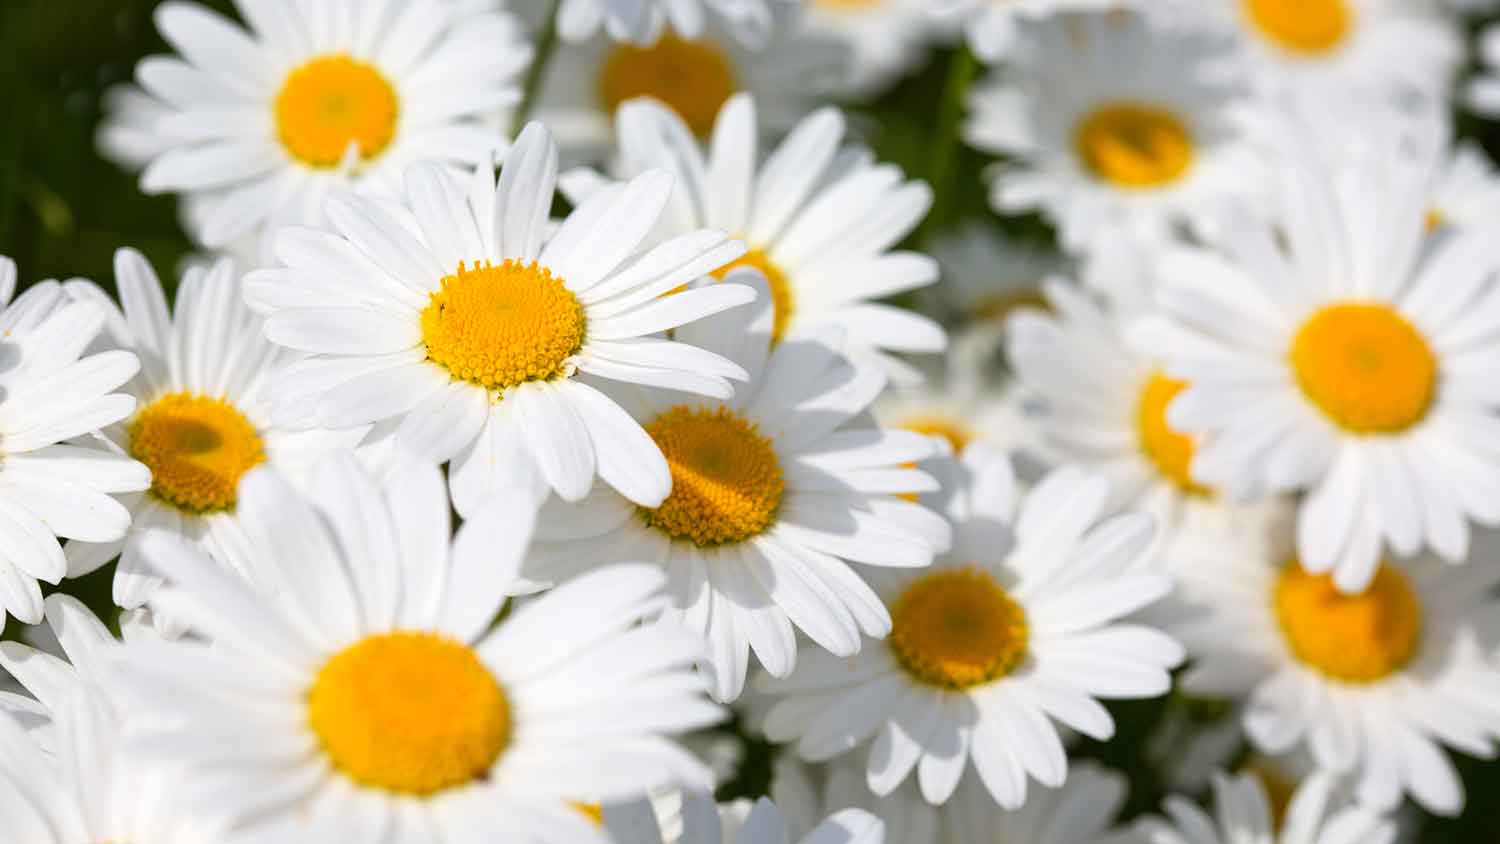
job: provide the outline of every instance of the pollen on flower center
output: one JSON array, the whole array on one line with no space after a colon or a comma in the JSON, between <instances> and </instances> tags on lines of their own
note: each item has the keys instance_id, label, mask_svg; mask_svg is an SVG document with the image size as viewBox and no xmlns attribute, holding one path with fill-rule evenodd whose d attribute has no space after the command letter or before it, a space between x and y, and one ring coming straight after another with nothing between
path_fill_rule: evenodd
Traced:
<instances>
[{"instance_id":1,"label":"pollen on flower center","mask_svg":"<svg viewBox=\"0 0 1500 844\"><path fill-rule=\"evenodd\" d=\"M597 84L600 98L611 113L625 101L639 97L651 97L672 108L696 135L707 138L712 131L718 112L739 87L733 67L724 52L709 41L688 41L668 32L650 47L641 47L625 44L618 45L602 64Z\"/></svg>"},{"instance_id":2,"label":"pollen on flower center","mask_svg":"<svg viewBox=\"0 0 1500 844\"><path fill-rule=\"evenodd\" d=\"M561 280L536 263L525 265L508 259L499 265L486 264L468 269L461 263L456 274L444 277L421 315L422 336L429 359L445 368L452 377L499 391L529 381L548 380L568 374L569 361L582 347L585 337L585 318L583 306Z\"/></svg>"},{"instance_id":3,"label":"pollen on flower center","mask_svg":"<svg viewBox=\"0 0 1500 844\"><path fill-rule=\"evenodd\" d=\"M1317 311L1303 323L1293 342L1290 358L1300 390L1328 417L1347 431L1363 434L1388 434L1401 432L1423 420L1433 402L1438 380L1438 362L1424 338L1405 318L1387 305L1349 302L1330 305Z\"/></svg>"},{"instance_id":4,"label":"pollen on flower center","mask_svg":"<svg viewBox=\"0 0 1500 844\"><path fill-rule=\"evenodd\" d=\"M1190 169L1195 155L1194 140L1189 129L1179 117L1166 109L1151 105L1126 102L1104 104L1086 116L1075 131L1075 147L1086 169L1097 178L1120 188L1133 189L1159 188L1177 181Z\"/></svg>"},{"instance_id":5,"label":"pollen on flower center","mask_svg":"<svg viewBox=\"0 0 1500 844\"><path fill-rule=\"evenodd\" d=\"M1242 0L1245 11L1254 27L1264 36L1278 46L1289 51L1306 54L1318 54L1332 50L1342 43L1352 28L1354 15L1347 0Z\"/></svg>"},{"instance_id":6,"label":"pollen on flower center","mask_svg":"<svg viewBox=\"0 0 1500 844\"><path fill-rule=\"evenodd\" d=\"M1029 645L1029 631L1025 611L989 574L975 567L938 571L915 580L899 597L891 610L893 625L887 641L898 663L915 679L928 685L960 690L996 681L1014 671L1023 662Z\"/></svg>"},{"instance_id":7,"label":"pollen on flower center","mask_svg":"<svg viewBox=\"0 0 1500 844\"><path fill-rule=\"evenodd\" d=\"M784 491L783 473L770 439L760 434L756 426L727 408L710 409L674 406L645 427L668 461L672 479L671 493L659 508L640 510L646 523L675 539L692 541L701 547L741 542L757 535L772 525Z\"/></svg>"},{"instance_id":8,"label":"pollen on flower center","mask_svg":"<svg viewBox=\"0 0 1500 844\"><path fill-rule=\"evenodd\" d=\"M1170 402L1188 385L1157 372L1150 377L1142 390L1137 406L1136 423L1141 449L1160 474L1174 483L1180 490L1191 495L1206 496L1212 494L1210 489L1195 482L1192 477L1191 468L1195 445L1192 437L1178 432L1170 427L1165 416Z\"/></svg>"},{"instance_id":9,"label":"pollen on flower center","mask_svg":"<svg viewBox=\"0 0 1500 844\"><path fill-rule=\"evenodd\" d=\"M400 105L394 88L375 66L345 55L329 55L313 59L292 71L287 77L275 101L274 107L278 137L290 154L307 165L324 168L339 165L351 142L357 143L361 159L370 160L379 155L395 137Z\"/></svg>"},{"instance_id":10,"label":"pollen on flower center","mask_svg":"<svg viewBox=\"0 0 1500 844\"><path fill-rule=\"evenodd\" d=\"M781 269L762 249L751 249L738 259L712 273L719 280L725 279L731 271L741 267L752 267L760 271L766 279L772 300L773 312L773 341L781 341L788 327L795 308L795 299L791 285L786 275Z\"/></svg>"},{"instance_id":11,"label":"pollen on flower center","mask_svg":"<svg viewBox=\"0 0 1500 844\"><path fill-rule=\"evenodd\" d=\"M1421 637L1422 611L1416 595L1403 573L1383 563L1364 592L1352 596L1340 592L1329 574L1310 575L1295 558L1284 567L1275 585L1273 603L1280 628L1292 653L1303 663L1329 677L1346 683L1361 684L1376 682L1403 668L1414 657Z\"/></svg>"},{"instance_id":12,"label":"pollen on flower center","mask_svg":"<svg viewBox=\"0 0 1500 844\"><path fill-rule=\"evenodd\" d=\"M512 734L511 708L503 689L472 649L456 641L432 633L396 632L367 637L331 657L318 673L307 699L309 723L334 767L359 784L400 794L426 796L483 778L508 744Z\"/></svg>"},{"instance_id":13,"label":"pollen on flower center","mask_svg":"<svg viewBox=\"0 0 1500 844\"><path fill-rule=\"evenodd\" d=\"M151 496L186 513L197 514L234 509L237 486L243 474L266 459L262 441L254 426L236 407L224 400L181 391L162 396L141 409L127 426L128 453L152 470Z\"/></svg>"}]
</instances>

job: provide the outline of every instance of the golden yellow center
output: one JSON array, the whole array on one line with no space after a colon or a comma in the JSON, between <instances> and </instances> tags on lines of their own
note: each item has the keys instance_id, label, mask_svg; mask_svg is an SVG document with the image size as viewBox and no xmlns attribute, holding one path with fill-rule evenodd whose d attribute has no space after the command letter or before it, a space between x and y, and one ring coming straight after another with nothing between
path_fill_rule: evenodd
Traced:
<instances>
[{"instance_id":1,"label":"golden yellow center","mask_svg":"<svg viewBox=\"0 0 1500 844\"><path fill-rule=\"evenodd\" d=\"M603 826L603 814L602 805L598 803L590 803L571 801L568 804L575 810L597 826Z\"/></svg>"},{"instance_id":2,"label":"golden yellow center","mask_svg":"<svg viewBox=\"0 0 1500 844\"><path fill-rule=\"evenodd\" d=\"M1282 632L1292 653L1303 663L1333 679L1355 685L1376 682L1403 668L1416 653L1421 634L1422 612L1416 595L1403 573L1383 563L1369 586L1362 593L1350 595L1340 592L1329 574L1309 574L1296 559L1285 565L1274 588L1274 608Z\"/></svg>"},{"instance_id":3,"label":"golden yellow center","mask_svg":"<svg viewBox=\"0 0 1500 844\"><path fill-rule=\"evenodd\" d=\"M266 460L261 437L243 413L226 401L183 391L162 396L141 409L127 426L128 453L152 470L152 497L189 514L200 514L234 509L238 482L245 472Z\"/></svg>"},{"instance_id":4,"label":"golden yellow center","mask_svg":"<svg viewBox=\"0 0 1500 844\"><path fill-rule=\"evenodd\" d=\"M752 267L758 270L764 275L772 298L773 314L773 341L780 341L788 328L794 311L795 299L791 285L786 275L776 263L772 261L766 253L759 249L750 249L739 259L713 272L714 277L720 280L725 279L732 270L742 267Z\"/></svg>"},{"instance_id":5,"label":"golden yellow center","mask_svg":"<svg viewBox=\"0 0 1500 844\"><path fill-rule=\"evenodd\" d=\"M931 413L914 415L900 421L895 427L929 436L941 437L948 443L954 454L960 454L975 437L973 433L962 420L955 417Z\"/></svg>"},{"instance_id":6,"label":"golden yellow center","mask_svg":"<svg viewBox=\"0 0 1500 844\"><path fill-rule=\"evenodd\" d=\"M1446 215L1439 208L1433 207L1428 210L1424 216L1424 225L1426 233L1432 234L1446 227L1447 223Z\"/></svg>"},{"instance_id":7,"label":"golden yellow center","mask_svg":"<svg viewBox=\"0 0 1500 844\"><path fill-rule=\"evenodd\" d=\"M512 731L510 705L501 686L470 647L434 633L398 632L367 637L330 658L317 675L307 700L310 725L335 768L359 784L400 794L426 796L483 778L509 743Z\"/></svg>"},{"instance_id":8,"label":"golden yellow center","mask_svg":"<svg viewBox=\"0 0 1500 844\"><path fill-rule=\"evenodd\" d=\"M356 143L361 159L371 160L387 148L395 135L399 112L399 103L394 87L374 66L346 55L330 55L311 60L289 73L276 99L274 107L278 137L288 152L303 163L316 167L332 167L340 163L351 143Z\"/></svg>"},{"instance_id":9,"label":"golden yellow center","mask_svg":"<svg viewBox=\"0 0 1500 844\"><path fill-rule=\"evenodd\" d=\"M1334 422L1347 431L1364 434L1399 433L1424 419L1435 397L1438 378L1438 363L1424 337L1402 316L1387 305L1349 302L1324 306L1302 324L1293 342L1290 358L1298 384L1306 397Z\"/></svg>"},{"instance_id":10,"label":"golden yellow center","mask_svg":"<svg viewBox=\"0 0 1500 844\"><path fill-rule=\"evenodd\" d=\"M1195 445L1194 439L1171 428L1166 417L1168 405L1187 386L1186 382L1175 380L1157 371L1148 379L1141 393L1137 407L1136 422L1141 449L1162 476L1173 482L1183 492L1194 495L1205 496L1212 494L1210 489L1195 482L1192 477L1191 468Z\"/></svg>"},{"instance_id":11,"label":"golden yellow center","mask_svg":"<svg viewBox=\"0 0 1500 844\"><path fill-rule=\"evenodd\" d=\"M645 428L667 459L672 478L672 492L659 508L640 510L647 524L678 540L689 540L703 547L744 541L766 530L773 522L784 491L783 473L770 439L760 434L756 426L727 408L711 409L677 406L660 415Z\"/></svg>"},{"instance_id":12,"label":"golden yellow center","mask_svg":"<svg viewBox=\"0 0 1500 844\"><path fill-rule=\"evenodd\" d=\"M444 277L421 315L422 335L428 358L446 369L453 377L499 391L525 382L549 380L568 374L569 361L582 347L585 337L585 309L560 279L535 263L524 265L508 259L499 265L484 264L467 270L462 263L456 274Z\"/></svg>"},{"instance_id":13,"label":"golden yellow center","mask_svg":"<svg viewBox=\"0 0 1500 844\"><path fill-rule=\"evenodd\" d=\"M1194 140L1185 123L1171 111L1151 105L1119 102L1101 106L1089 114L1078 126L1075 137L1076 150L1088 171L1098 179L1120 188L1133 189L1159 188L1177 182L1191 167L1195 155Z\"/></svg>"},{"instance_id":14,"label":"golden yellow center","mask_svg":"<svg viewBox=\"0 0 1500 844\"><path fill-rule=\"evenodd\" d=\"M936 571L913 581L899 597L891 610L893 626L887 641L898 663L915 679L926 684L958 691L1002 679L1016 669L1026 656L1030 635L1024 610L988 573L976 567Z\"/></svg>"},{"instance_id":15,"label":"golden yellow center","mask_svg":"<svg viewBox=\"0 0 1500 844\"><path fill-rule=\"evenodd\" d=\"M602 64L598 80L599 97L611 113L623 103L636 97L651 97L672 108L698 137L708 137L711 133L719 110L739 87L733 66L720 48L707 41L689 41L672 34L665 34L653 46L641 47L625 44L617 45Z\"/></svg>"},{"instance_id":16,"label":"golden yellow center","mask_svg":"<svg viewBox=\"0 0 1500 844\"><path fill-rule=\"evenodd\" d=\"M1327 52L1341 45L1352 29L1354 13L1347 0L1241 0L1252 25L1267 39L1281 48L1293 52L1312 55Z\"/></svg>"}]
</instances>

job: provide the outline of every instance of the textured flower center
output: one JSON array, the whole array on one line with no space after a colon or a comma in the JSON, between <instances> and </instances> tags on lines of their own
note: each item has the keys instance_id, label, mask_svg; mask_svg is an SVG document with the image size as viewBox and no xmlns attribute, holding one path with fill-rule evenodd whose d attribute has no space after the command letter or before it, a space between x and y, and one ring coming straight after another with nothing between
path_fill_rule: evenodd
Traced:
<instances>
[{"instance_id":1,"label":"textured flower center","mask_svg":"<svg viewBox=\"0 0 1500 844\"><path fill-rule=\"evenodd\" d=\"M701 546L737 543L758 535L772 524L784 491L783 473L770 439L760 434L756 426L727 408L708 409L679 406L666 411L645 428L668 461L672 480L672 492L659 508L640 510L646 522L674 539L689 540Z\"/></svg>"},{"instance_id":2,"label":"textured flower center","mask_svg":"<svg viewBox=\"0 0 1500 844\"><path fill-rule=\"evenodd\" d=\"M972 567L931 573L911 583L896 601L891 611L893 626L887 640L898 663L914 678L929 685L960 690L995 681L1013 672L1025 658L1029 641L1029 631L1024 609L985 571Z\"/></svg>"},{"instance_id":3,"label":"textured flower center","mask_svg":"<svg viewBox=\"0 0 1500 844\"><path fill-rule=\"evenodd\" d=\"M715 271L712 275L722 281L732 270L742 267L752 267L760 271L766 279L772 300L773 310L773 341L781 341L788 327L795 307L795 300L790 283L786 275L776 263L772 261L766 253L759 249L751 249L738 259Z\"/></svg>"},{"instance_id":4,"label":"textured flower center","mask_svg":"<svg viewBox=\"0 0 1500 844\"><path fill-rule=\"evenodd\" d=\"M290 154L307 165L318 167L333 167L341 162L351 142L357 144L361 159L374 159L389 145L395 135L399 111L399 102L393 85L373 66L345 55L331 55L314 59L292 71L287 77L275 101L275 115L279 140Z\"/></svg>"},{"instance_id":5,"label":"textured flower center","mask_svg":"<svg viewBox=\"0 0 1500 844\"><path fill-rule=\"evenodd\" d=\"M1289 51L1308 54L1324 53L1339 46L1352 29L1353 13L1347 0L1242 0L1250 21L1262 35L1280 47Z\"/></svg>"},{"instance_id":6,"label":"textured flower center","mask_svg":"<svg viewBox=\"0 0 1500 844\"><path fill-rule=\"evenodd\" d=\"M624 102L639 97L651 97L672 108L698 137L708 137L711 133L719 110L739 86L731 63L721 49L707 41L690 41L666 33L653 46L641 47L624 44L616 46L603 63L598 80L599 97L611 113Z\"/></svg>"},{"instance_id":7,"label":"textured flower center","mask_svg":"<svg viewBox=\"0 0 1500 844\"><path fill-rule=\"evenodd\" d=\"M1137 429L1142 451L1162 476L1170 480L1182 491L1194 495L1210 495L1211 490L1193 481L1191 467L1195 444L1192 437L1178 432L1169 426L1166 416L1167 406L1188 385L1157 372L1150 377L1141 393L1137 408Z\"/></svg>"},{"instance_id":8,"label":"textured flower center","mask_svg":"<svg viewBox=\"0 0 1500 844\"><path fill-rule=\"evenodd\" d=\"M1351 432L1365 434L1396 434L1423 420L1433 402L1438 378L1437 360L1421 334L1395 310L1383 304L1340 303L1321 308L1304 322L1293 341L1290 357L1297 381L1306 397L1339 426Z\"/></svg>"},{"instance_id":9,"label":"textured flower center","mask_svg":"<svg viewBox=\"0 0 1500 844\"><path fill-rule=\"evenodd\" d=\"M245 472L266 460L261 438L254 427L238 409L226 401L184 391L165 395L141 409L127 426L128 453L152 470L152 496L186 513L197 514L234 509L238 482Z\"/></svg>"},{"instance_id":10,"label":"textured flower center","mask_svg":"<svg viewBox=\"0 0 1500 844\"><path fill-rule=\"evenodd\" d=\"M1194 160L1194 141L1186 125L1172 112L1154 106L1131 103L1114 103L1101 106L1088 115L1077 128L1075 140L1077 151L1089 172L1099 179L1121 188L1138 189L1158 188L1175 182L1185 174Z\"/></svg>"},{"instance_id":11,"label":"textured flower center","mask_svg":"<svg viewBox=\"0 0 1500 844\"><path fill-rule=\"evenodd\" d=\"M1421 636L1422 614L1418 599L1406 578L1397 570L1382 563L1370 585L1362 593L1350 595L1340 592L1329 574L1309 574L1295 559L1284 567L1274 589L1274 605L1280 628L1292 653L1304 664L1335 680L1358 684L1377 682L1404 667L1415 654Z\"/></svg>"},{"instance_id":12,"label":"textured flower center","mask_svg":"<svg viewBox=\"0 0 1500 844\"><path fill-rule=\"evenodd\" d=\"M955 455L963 452L967 445L975 439L974 434L963 421L955 416L932 413L921 413L906 418L897 423L896 427L928 436L942 437L948 443Z\"/></svg>"},{"instance_id":13,"label":"textured flower center","mask_svg":"<svg viewBox=\"0 0 1500 844\"><path fill-rule=\"evenodd\" d=\"M347 777L362 785L402 794L425 796L482 779L506 747L512 734L510 703L498 682L470 647L431 633L397 632L367 637L330 658L320 670L308 698L309 723L333 765Z\"/></svg>"},{"instance_id":14,"label":"textured flower center","mask_svg":"<svg viewBox=\"0 0 1500 844\"><path fill-rule=\"evenodd\" d=\"M499 265L484 264L467 270L461 262L457 274L444 277L421 315L422 336L429 359L445 368L453 377L500 391L529 381L549 380L567 374L569 359L581 349L585 338L584 308L559 278L535 263L524 265L508 259Z\"/></svg>"}]
</instances>

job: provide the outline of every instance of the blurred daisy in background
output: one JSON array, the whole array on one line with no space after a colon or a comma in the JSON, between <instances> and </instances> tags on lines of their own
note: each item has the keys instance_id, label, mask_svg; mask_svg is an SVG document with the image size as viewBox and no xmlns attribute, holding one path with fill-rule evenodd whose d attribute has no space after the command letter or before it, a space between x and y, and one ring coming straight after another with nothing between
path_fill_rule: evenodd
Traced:
<instances>
[{"instance_id":1,"label":"blurred daisy in background","mask_svg":"<svg viewBox=\"0 0 1500 844\"><path fill-rule=\"evenodd\" d=\"M848 657L860 649L860 633L880 637L890 629L890 615L859 574L869 566L922 568L949 545L950 529L941 516L903 497L938 489L933 478L912 465L939 452L931 437L873 427L862 415L886 383L879 370L849 364L828 344L804 338L771 347L773 309L764 282L752 268L731 273L729 279L753 278L762 293L756 304L681 327L675 334L682 341L721 354L751 375L730 399L708 400L665 389L613 390L664 453L672 474L672 492L659 507L643 509L602 486L576 507L552 501L541 516L537 545L525 574L540 584L560 582L580 571L625 559L661 564L669 578L667 618L708 637L715 697L728 702L740 696L752 652L773 676L786 676L799 660L796 629L836 657Z\"/></svg>"},{"instance_id":2,"label":"blurred daisy in background","mask_svg":"<svg viewBox=\"0 0 1500 844\"><path fill-rule=\"evenodd\" d=\"M758 47L766 43L775 22L775 7L779 4L788 5L798 0L561 0L556 25L564 41L580 42L603 30L612 39L648 46L656 42L669 27L691 39L700 37L710 19L723 24L724 28L747 46ZM536 4L550 9L555 4Z\"/></svg>"},{"instance_id":3,"label":"blurred daisy in background","mask_svg":"<svg viewBox=\"0 0 1500 844\"><path fill-rule=\"evenodd\" d=\"M1314 775L1295 791L1283 820L1274 815L1264 787L1253 775L1243 774L1232 777L1221 773L1212 783L1217 812L1212 816L1186 798L1174 796L1164 801L1168 817L1150 817L1136 822L1135 829L1150 844L1236 844L1240 842L1278 842L1282 844L1392 844L1397 838L1397 825L1369 810L1339 798L1334 777L1326 773Z\"/></svg>"},{"instance_id":4,"label":"blurred daisy in background","mask_svg":"<svg viewBox=\"0 0 1500 844\"><path fill-rule=\"evenodd\" d=\"M994 169L991 203L1003 215L1039 209L1056 225L1065 248L1077 251L1103 230L1126 226L1165 232L1228 197L1254 196L1259 184L1257 156L1248 139L1252 118L1237 52L1224 34L1177 16L1118 11L1064 14L1022 23L1023 40L1008 65L981 82L969 95L970 115L963 129L965 141L978 149L1012 158Z\"/></svg>"},{"instance_id":5,"label":"blurred daisy in background","mask_svg":"<svg viewBox=\"0 0 1500 844\"><path fill-rule=\"evenodd\" d=\"M520 99L519 78L533 52L518 21L503 12L479 12L441 0L381 0L371 3L304 4L289 0L238 3L245 27L197 4L173 1L157 7L156 26L177 55L148 57L136 68L136 88L116 92L105 103L113 110L99 132L101 152L130 168L142 168L141 190L182 195L192 235L206 247L219 248L285 223L313 224L322 220L323 199L334 190L351 189L388 194L399 190L402 170L413 160L428 159L466 168L490 160L507 142L490 119Z\"/></svg>"},{"instance_id":6,"label":"blurred daisy in background","mask_svg":"<svg viewBox=\"0 0 1500 844\"><path fill-rule=\"evenodd\" d=\"M984 63L994 63L1001 59L1014 58L1009 53L1017 41L1019 21L1029 19L1036 19L1071 10L1103 10L1119 8L1131 0L1009 0L1005 2L993 2L989 0L935 0L930 4L931 12L939 21L958 22L962 27L969 47Z\"/></svg>"},{"instance_id":7,"label":"blurred daisy in background","mask_svg":"<svg viewBox=\"0 0 1500 844\"><path fill-rule=\"evenodd\" d=\"M1500 24L1492 24L1481 33L1478 46L1478 58L1482 65L1482 75L1470 80L1466 98L1469 106L1482 115L1493 118L1500 117Z\"/></svg>"},{"instance_id":8,"label":"blurred daisy in background","mask_svg":"<svg viewBox=\"0 0 1500 844\"><path fill-rule=\"evenodd\" d=\"M1030 778L1051 789L1063 786L1069 772L1058 723L1103 742L1113 734L1114 720L1097 699L1157 697L1171 689L1171 669L1183 660L1182 646L1158 630L1121 621L1169 593L1172 583L1144 558L1153 534L1152 518L1140 513L1106 515L1107 482L1074 468L1048 474L1022 501L1007 458L986 448L971 448L953 469L964 473L943 488L944 510L955 526L953 549L925 570L870 572L869 578L892 615L891 631L883 641L868 641L853 659L809 650L789 677L759 679L757 689L779 699L765 716L764 731L773 742L795 741L796 753L811 761L829 761L871 740L866 769L868 786L876 795L890 795L904 780L915 779L927 803L946 804L970 765L995 802L1010 811L1026 804Z\"/></svg>"},{"instance_id":9,"label":"blurred daisy in background","mask_svg":"<svg viewBox=\"0 0 1500 844\"><path fill-rule=\"evenodd\" d=\"M613 844L771 844L883 844L888 838L883 822L863 809L847 807L833 813L813 827L800 831L790 828L781 810L770 800L763 797L753 803L745 799L716 805L710 795L689 793L683 796L680 828L664 834L650 801L642 800L603 808L603 821ZM890 838L893 843L906 839Z\"/></svg>"},{"instance_id":10,"label":"blurred daisy in background","mask_svg":"<svg viewBox=\"0 0 1500 844\"><path fill-rule=\"evenodd\" d=\"M850 46L850 56L846 75L840 87L841 92L853 97L869 98L882 92L908 72L919 68L926 57L928 44L933 39L935 26L931 16L930 0L804 0L803 31L836 38Z\"/></svg>"},{"instance_id":11,"label":"blurred daisy in background","mask_svg":"<svg viewBox=\"0 0 1500 844\"><path fill-rule=\"evenodd\" d=\"M999 323L1018 306L1043 304L1041 292L1044 281L1050 277L1065 274L1069 266L1068 260L1054 248L1036 240L1018 238L991 224L971 221L934 237L930 251L941 267L941 283L922 289L920 296L933 301L933 310L939 310L968 325Z\"/></svg>"},{"instance_id":12,"label":"blurred daisy in background","mask_svg":"<svg viewBox=\"0 0 1500 844\"><path fill-rule=\"evenodd\" d=\"M1459 142L1448 154L1433 191L1426 223L1430 229L1483 227L1493 229L1500 225L1500 170L1481 146L1468 140Z\"/></svg>"}]
</instances>

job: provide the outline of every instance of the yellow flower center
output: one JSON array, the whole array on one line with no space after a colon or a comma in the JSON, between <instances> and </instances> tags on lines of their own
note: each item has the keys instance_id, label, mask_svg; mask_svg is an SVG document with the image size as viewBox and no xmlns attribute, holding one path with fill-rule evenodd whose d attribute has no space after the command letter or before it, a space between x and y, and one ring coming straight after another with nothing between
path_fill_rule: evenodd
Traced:
<instances>
[{"instance_id":1,"label":"yellow flower center","mask_svg":"<svg viewBox=\"0 0 1500 844\"><path fill-rule=\"evenodd\" d=\"M1187 386L1186 382L1176 380L1157 372L1150 377L1141 393L1137 408L1137 427L1141 449L1162 476L1172 481L1180 490L1191 495L1206 496L1212 494L1210 489L1195 482L1190 471L1195 445L1192 437L1178 432L1169 426L1166 416L1167 406Z\"/></svg>"},{"instance_id":2,"label":"yellow flower center","mask_svg":"<svg viewBox=\"0 0 1500 844\"><path fill-rule=\"evenodd\" d=\"M289 73L274 104L278 138L291 155L307 165L326 168L340 164L351 142L357 143L362 160L373 159L386 149L395 135L399 112L399 103L394 87L374 66L346 55L330 55L313 59Z\"/></svg>"},{"instance_id":3,"label":"yellow flower center","mask_svg":"<svg viewBox=\"0 0 1500 844\"><path fill-rule=\"evenodd\" d=\"M733 66L720 48L707 41L689 41L672 34L664 34L653 46L641 47L625 44L617 45L603 63L598 80L598 92L603 103L611 113L624 102L639 97L651 97L672 108L698 137L708 137L711 133L719 110L739 87Z\"/></svg>"},{"instance_id":4,"label":"yellow flower center","mask_svg":"<svg viewBox=\"0 0 1500 844\"><path fill-rule=\"evenodd\" d=\"M400 794L427 796L483 778L508 744L512 733L510 705L501 686L470 647L433 633L396 632L367 637L330 658L318 673L307 700L310 725L335 768L359 784Z\"/></svg>"},{"instance_id":5,"label":"yellow flower center","mask_svg":"<svg viewBox=\"0 0 1500 844\"><path fill-rule=\"evenodd\" d=\"M645 428L668 461L672 479L672 492L659 508L640 510L647 524L676 539L689 540L701 546L737 543L758 535L772 524L785 488L780 464L770 439L760 434L756 426L727 408L707 409L677 406L662 414Z\"/></svg>"},{"instance_id":6,"label":"yellow flower center","mask_svg":"<svg viewBox=\"0 0 1500 844\"><path fill-rule=\"evenodd\" d=\"M1030 635L1024 609L986 572L974 567L933 572L911 583L896 601L891 611L893 626L887 641L898 663L915 679L926 684L958 691L998 680L1013 672L1025 659Z\"/></svg>"},{"instance_id":7,"label":"yellow flower center","mask_svg":"<svg viewBox=\"0 0 1500 844\"><path fill-rule=\"evenodd\" d=\"M1352 29L1354 15L1347 0L1241 0L1251 23L1264 37L1285 50L1306 54L1324 53L1339 46Z\"/></svg>"},{"instance_id":8,"label":"yellow flower center","mask_svg":"<svg viewBox=\"0 0 1500 844\"><path fill-rule=\"evenodd\" d=\"M975 437L962 420L952 416L931 413L913 415L899 422L895 427L929 436L942 437L950 446L954 454L960 454Z\"/></svg>"},{"instance_id":9,"label":"yellow flower center","mask_svg":"<svg viewBox=\"0 0 1500 844\"><path fill-rule=\"evenodd\" d=\"M152 496L186 513L195 514L229 510L235 507L237 484L245 472L266 460L263 445L257 430L239 410L226 401L183 391L162 396L140 410L127 426L128 453L152 470Z\"/></svg>"},{"instance_id":10,"label":"yellow flower center","mask_svg":"<svg viewBox=\"0 0 1500 844\"><path fill-rule=\"evenodd\" d=\"M602 805L598 803L590 803L570 801L569 805L578 812L597 826L603 826L603 814Z\"/></svg>"},{"instance_id":11,"label":"yellow flower center","mask_svg":"<svg viewBox=\"0 0 1500 844\"><path fill-rule=\"evenodd\" d=\"M1357 596L1340 593L1329 574L1314 575L1305 571L1298 560L1293 560L1284 567L1274 588L1274 606L1280 628L1292 653L1304 664L1335 680L1355 684L1374 683L1403 668L1415 654L1421 636L1422 612L1416 596L1407 579L1397 570L1383 563L1368 588Z\"/></svg>"},{"instance_id":12,"label":"yellow flower center","mask_svg":"<svg viewBox=\"0 0 1500 844\"><path fill-rule=\"evenodd\" d=\"M1359 434L1388 434L1401 432L1424 419L1434 399L1438 377L1438 363L1426 341L1404 317L1385 304L1350 303L1324 306L1305 321L1293 341L1290 358L1298 384L1306 397L1341 428Z\"/></svg>"},{"instance_id":13,"label":"yellow flower center","mask_svg":"<svg viewBox=\"0 0 1500 844\"><path fill-rule=\"evenodd\" d=\"M508 259L499 265L484 264L467 270L461 262L457 274L444 277L421 315L422 334L428 358L446 369L455 378L491 389L502 390L530 381L548 380L568 374L569 359L581 349L585 338L585 309L559 278L537 264L524 265Z\"/></svg>"},{"instance_id":14,"label":"yellow flower center","mask_svg":"<svg viewBox=\"0 0 1500 844\"><path fill-rule=\"evenodd\" d=\"M1447 218L1441 209L1435 207L1429 209L1424 216L1424 224L1426 233L1432 234L1446 227L1447 223Z\"/></svg>"},{"instance_id":15,"label":"yellow flower center","mask_svg":"<svg viewBox=\"0 0 1500 844\"><path fill-rule=\"evenodd\" d=\"M1087 116L1076 130L1075 147L1087 170L1100 180L1120 188L1131 189L1159 188L1176 182L1187 172L1194 160L1194 140L1187 126L1172 112L1155 106L1124 102L1102 105Z\"/></svg>"},{"instance_id":16,"label":"yellow flower center","mask_svg":"<svg viewBox=\"0 0 1500 844\"><path fill-rule=\"evenodd\" d=\"M760 271L766 279L772 300L773 312L773 341L780 341L788 328L795 306L795 299L791 285L786 275L776 263L761 249L750 249L743 256L713 272L714 277L720 280L725 279L732 270L742 267L752 267Z\"/></svg>"}]
</instances>

